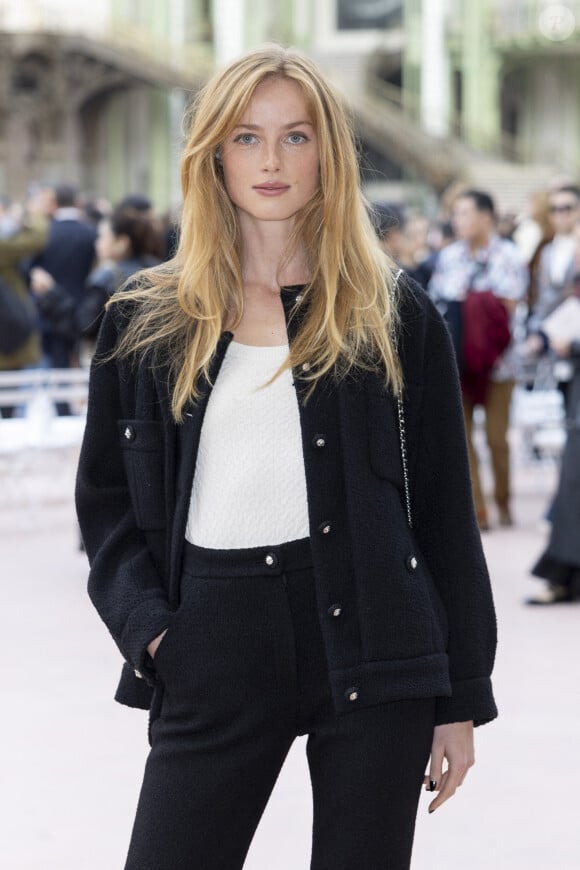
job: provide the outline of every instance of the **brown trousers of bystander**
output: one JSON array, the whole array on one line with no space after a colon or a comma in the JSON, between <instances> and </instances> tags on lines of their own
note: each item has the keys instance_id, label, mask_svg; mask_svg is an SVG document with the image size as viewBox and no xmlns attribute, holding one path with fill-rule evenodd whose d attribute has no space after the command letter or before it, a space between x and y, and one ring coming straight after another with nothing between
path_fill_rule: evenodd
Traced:
<instances>
[{"instance_id":1,"label":"brown trousers of bystander","mask_svg":"<svg viewBox=\"0 0 580 870\"><path fill-rule=\"evenodd\" d=\"M500 514L504 521L509 518L510 484L510 458L508 438L510 404L515 381L510 380L501 382L490 382L484 407L485 413L485 434L491 457L494 481L494 498ZM474 403L463 395L463 407L468 445L470 469L474 500L477 517L481 527L487 527L487 510L480 480L478 457L473 444L473 421Z\"/></svg>"}]
</instances>

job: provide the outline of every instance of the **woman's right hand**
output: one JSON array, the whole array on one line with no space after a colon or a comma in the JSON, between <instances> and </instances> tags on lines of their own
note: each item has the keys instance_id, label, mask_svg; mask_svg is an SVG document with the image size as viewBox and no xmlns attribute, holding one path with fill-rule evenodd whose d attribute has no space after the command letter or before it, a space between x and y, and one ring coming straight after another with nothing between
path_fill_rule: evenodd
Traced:
<instances>
[{"instance_id":1,"label":"woman's right hand","mask_svg":"<svg viewBox=\"0 0 580 870\"><path fill-rule=\"evenodd\" d=\"M151 641L147 646L147 650L151 658L154 659L157 649L161 641L167 630L166 628L165 630Z\"/></svg>"}]
</instances>

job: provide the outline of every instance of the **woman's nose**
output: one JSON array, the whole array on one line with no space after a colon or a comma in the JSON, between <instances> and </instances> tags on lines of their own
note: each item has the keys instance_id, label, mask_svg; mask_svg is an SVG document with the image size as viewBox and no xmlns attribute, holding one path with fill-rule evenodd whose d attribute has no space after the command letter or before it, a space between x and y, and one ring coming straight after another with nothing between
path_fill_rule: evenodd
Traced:
<instances>
[{"instance_id":1,"label":"woman's nose","mask_svg":"<svg viewBox=\"0 0 580 870\"><path fill-rule=\"evenodd\" d=\"M263 155L263 167L269 171L277 171L280 167L280 152L278 143L265 143Z\"/></svg>"}]
</instances>

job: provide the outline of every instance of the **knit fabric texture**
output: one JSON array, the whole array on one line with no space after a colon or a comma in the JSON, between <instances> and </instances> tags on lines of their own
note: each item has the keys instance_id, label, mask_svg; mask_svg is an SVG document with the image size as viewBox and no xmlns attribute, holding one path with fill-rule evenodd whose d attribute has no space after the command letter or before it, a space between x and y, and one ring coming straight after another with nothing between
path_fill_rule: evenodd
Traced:
<instances>
[{"instance_id":1,"label":"knit fabric texture","mask_svg":"<svg viewBox=\"0 0 580 870\"><path fill-rule=\"evenodd\" d=\"M209 400L202 427L194 477L186 535L187 540L202 547L227 549L276 544L309 536L307 496L298 405L291 372L287 370L272 382L268 383L288 355L288 346L250 346L231 341Z\"/></svg>"}]
</instances>

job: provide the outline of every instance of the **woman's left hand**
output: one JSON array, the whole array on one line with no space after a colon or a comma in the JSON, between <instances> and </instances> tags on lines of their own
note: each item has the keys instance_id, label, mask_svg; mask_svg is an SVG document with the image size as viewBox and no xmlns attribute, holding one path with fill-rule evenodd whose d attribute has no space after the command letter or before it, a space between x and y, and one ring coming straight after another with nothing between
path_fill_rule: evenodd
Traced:
<instances>
[{"instance_id":1,"label":"woman's left hand","mask_svg":"<svg viewBox=\"0 0 580 870\"><path fill-rule=\"evenodd\" d=\"M429 806L430 814L453 795L457 788L461 786L469 769L475 763L474 752L474 726L473 721L466 721L435 726L434 732L429 773L424 779L426 790L440 792ZM443 760L447 759L447 770L443 772Z\"/></svg>"}]
</instances>

